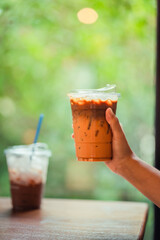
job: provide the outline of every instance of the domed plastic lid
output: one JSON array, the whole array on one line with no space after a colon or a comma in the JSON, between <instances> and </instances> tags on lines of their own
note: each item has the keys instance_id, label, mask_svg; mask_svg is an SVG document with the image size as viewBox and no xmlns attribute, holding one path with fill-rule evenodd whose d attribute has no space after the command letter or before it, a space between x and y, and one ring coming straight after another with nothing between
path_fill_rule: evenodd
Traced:
<instances>
[{"instance_id":1,"label":"domed plastic lid","mask_svg":"<svg viewBox=\"0 0 160 240\"><path fill-rule=\"evenodd\" d=\"M113 85L107 84L106 87L97 89L78 89L74 90L70 93L67 95L71 98L84 98L88 100L92 99L96 99L107 100L105 99L117 100L120 95L119 93L116 93L116 85Z\"/></svg>"}]
</instances>

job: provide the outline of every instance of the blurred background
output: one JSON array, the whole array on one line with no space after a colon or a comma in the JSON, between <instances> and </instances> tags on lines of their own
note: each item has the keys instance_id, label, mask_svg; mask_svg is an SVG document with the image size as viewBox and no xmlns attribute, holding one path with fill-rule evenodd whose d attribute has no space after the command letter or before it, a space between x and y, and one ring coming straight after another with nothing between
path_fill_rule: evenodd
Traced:
<instances>
[{"instance_id":1,"label":"blurred background","mask_svg":"<svg viewBox=\"0 0 160 240\"><path fill-rule=\"evenodd\" d=\"M47 183L44 197L63 198L76 198L106 200L139 201L148 202L150 206L149 217L144 240L151 240L153 235L153 208L151 203L140 193L122 178L109 171L103 163L89 163L77 162L75 158L74 142L71 137L72 131L72 122L70 104L66 93L75 88L96 88L103 87L108 83L117 85L117 91L122 94L118 103L117 114L123 127L130 145L137 155L150 164L154 164L154 107L155 44L156 14L156 1L152 0L95 0L91 1L87 0L30 0L26 1L18 0L0 0L0 7L0 196L10 196L9 183L4 151L8 146L33 143L35 131L40 113L44 113L45 116L38 142L46 142L53 154L50 160ZM85 7L93 8L99 16L94 24L85 24L79 21L77 13Z\"/></svg>"}]
</instances>

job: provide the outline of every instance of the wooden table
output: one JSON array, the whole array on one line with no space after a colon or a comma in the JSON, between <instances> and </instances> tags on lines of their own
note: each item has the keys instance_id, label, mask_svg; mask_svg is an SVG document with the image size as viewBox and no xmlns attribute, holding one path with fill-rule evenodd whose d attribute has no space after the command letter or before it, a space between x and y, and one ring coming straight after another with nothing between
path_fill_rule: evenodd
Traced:
<instances>
[{"instance_id":1,"label":"wooden table","mask_svg":"<svg viewBox=\"0 0 160 240\"><path fill-rule=\"evenodd\" d=\"M129 202L114 202L90 200L80 200L58 199L44 199L41 210L36 210L20 213L14 213L11 209L10 198L0 198L0 240L74 240L82 239L87 240L95 240L99 239L104 240L128 240L143 239L144 232L147 218L148 208L147 204L143 203Z\"/></svg>"}]
</instances>

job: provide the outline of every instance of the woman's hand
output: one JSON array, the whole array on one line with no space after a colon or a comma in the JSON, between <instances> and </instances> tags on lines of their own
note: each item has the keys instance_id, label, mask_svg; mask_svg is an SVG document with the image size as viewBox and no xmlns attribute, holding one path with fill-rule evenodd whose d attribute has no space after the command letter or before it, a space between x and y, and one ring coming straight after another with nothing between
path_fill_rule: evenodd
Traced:
<instances>
[{"instance_id":1,"label":"woman's hand","mask_svg":"<svg viewBox=\"0 0 160 240\"><path fill-rule=\"evenodd\" d=\"M109 124L110 124L113 134L112 144L113 154L113 158L110 162L106 162L106 165L114 172L120 175L128 181L140 191L153 202L159 207L160 207L160 171L144 162L137 157L132 151L129 146L123 131L118 120L118 119L110 108L106 110L106 119Z\"/></svg>"}]
</instances>

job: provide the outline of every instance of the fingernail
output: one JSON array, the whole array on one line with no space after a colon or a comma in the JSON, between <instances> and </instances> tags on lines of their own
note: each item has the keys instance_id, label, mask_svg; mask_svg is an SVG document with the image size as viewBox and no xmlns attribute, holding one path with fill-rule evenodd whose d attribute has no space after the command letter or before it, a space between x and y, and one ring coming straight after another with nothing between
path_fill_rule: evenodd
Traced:
<instances>
[{"instance_id":1,"label":"fingernail","mask_svg":"<svg viewBox=\"0 0 160 240\"><path fill-rule=\"evenodd\" d=\"M114 114L111 108L108 108L106 112L107 112L106 117L107 120L110 124L111 119L113 118Z\"/></svg>"}]
</instances>

